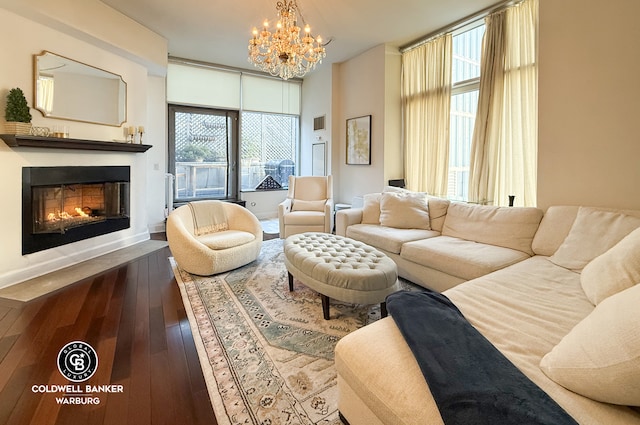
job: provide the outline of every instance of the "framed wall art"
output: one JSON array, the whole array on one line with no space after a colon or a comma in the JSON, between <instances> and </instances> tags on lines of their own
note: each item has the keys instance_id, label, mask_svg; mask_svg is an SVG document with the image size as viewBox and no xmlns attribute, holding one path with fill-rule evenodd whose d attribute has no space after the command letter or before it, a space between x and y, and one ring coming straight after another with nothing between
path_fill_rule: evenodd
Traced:
<instances>
[{"instance_id":1,"label":"framed wall art","mask_svg":"<svg viewBox=\"0 0 640 425\"><path fill-rule=\"evenodd\" d=\"M347 119L346 124L346 164L351 165L371 165L371 115L360 117Z\"/></svg>"}]
</instances>

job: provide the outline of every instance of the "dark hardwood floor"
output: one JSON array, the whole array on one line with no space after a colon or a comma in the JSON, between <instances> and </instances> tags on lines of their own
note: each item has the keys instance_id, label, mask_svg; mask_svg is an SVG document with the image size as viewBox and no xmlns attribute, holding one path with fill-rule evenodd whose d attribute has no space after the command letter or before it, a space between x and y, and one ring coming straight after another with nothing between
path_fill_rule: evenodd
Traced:
<instances>
[{"instance_id":1,"label":"dark hardwood floor","mask_svg":"<svg viewBox=\"0 0 640 425\"><path fill-rule=\"evenodd\" d=\"M189 324L178 288L167 259L171 252L167 247L139 259L74 284L53 294L28 303L0 300L0 424L137 424L217 424L209 398ZM57 400L65 395L65 391L53 386L70 385L57 369L57 356L62 347L70 341L85 341L97 351L98 367L94 377L77 385L86 393L86 385L111 385L117 392L95 392L76 398L100 403L79 405L59 404ZM40 392L47 389L55 392Z\"/></svg>"}]
</instances>

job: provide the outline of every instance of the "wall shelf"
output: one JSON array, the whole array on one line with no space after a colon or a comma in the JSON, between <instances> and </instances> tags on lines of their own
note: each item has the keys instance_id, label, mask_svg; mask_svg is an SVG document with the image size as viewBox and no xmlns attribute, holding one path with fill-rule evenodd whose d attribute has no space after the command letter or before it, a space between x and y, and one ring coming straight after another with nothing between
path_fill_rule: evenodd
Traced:
<instances>
[{"instance_id":1,"label":"wall shelf","mask_svg":"<svg viewBox=\"0 0 640 425\"><path fill-rule=\"evenodd\" d=\"M0 138L4 141L6 145L12 148L24 147L37 148L70 149L110 151L131 152L135 153L146 152L152 145L117 142L98 141L81 139L59 138L24 135L0 134Z\"/></svg>"}]
</instances>

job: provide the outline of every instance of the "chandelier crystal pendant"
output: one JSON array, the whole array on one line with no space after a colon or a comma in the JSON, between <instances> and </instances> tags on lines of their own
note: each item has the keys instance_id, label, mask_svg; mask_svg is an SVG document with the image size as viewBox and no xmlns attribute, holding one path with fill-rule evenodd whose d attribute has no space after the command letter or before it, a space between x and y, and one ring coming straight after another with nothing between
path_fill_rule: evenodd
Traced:
<instances>
[{"instance_id":1,"label":"chandelier crystal pendant","mask_svg":"<svg viewBox=\"0 0 640 425\"><path fill-rule=\"evenodd\" d=\"M262 32L255 28L253 30L253 35L248 44L249 55L248 60L258 68L274 76L278 76L285 80L295 77L301 77L314 68L326 55L325 49L320 37L314 38L311 34L311 28L304 20L299 10L295 0L279 0L276 5L279 17L274 34L269 31L269 22L264 20ZM304 24L304 34L301 38L301 29L297 24L297 13Z\"/></svg>"}]
</instances>

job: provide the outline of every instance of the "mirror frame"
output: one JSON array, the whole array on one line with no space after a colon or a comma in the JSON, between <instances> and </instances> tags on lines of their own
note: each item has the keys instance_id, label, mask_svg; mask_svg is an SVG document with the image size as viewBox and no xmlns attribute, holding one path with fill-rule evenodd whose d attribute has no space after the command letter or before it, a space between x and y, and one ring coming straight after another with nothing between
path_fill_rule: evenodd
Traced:
<instances>
[{"instance_id":1,"label":"mirror frame","mask_svg":"<svg viewBox=\"0 0 640 425\"><path fill-rule=\"evenodd\" d=\"M44 50L39 54L33 54L33 73L34 77L33 82L33 108L37 110L46 118L62 119L79 122L91 123L119 127L127 121L128 110L127 105L128 87L122 76L88 64L45 50ZM124 87L123 106L123 113L120 121L120 117L113 122L95 121L73 117L49 114L38 106L38 79L40 72L38 65L38 59L46 55L52 55L66 61L85 66L94 70L102 72L111 76L115 79L119 79Z\"/></svg>"}]
</instances>

